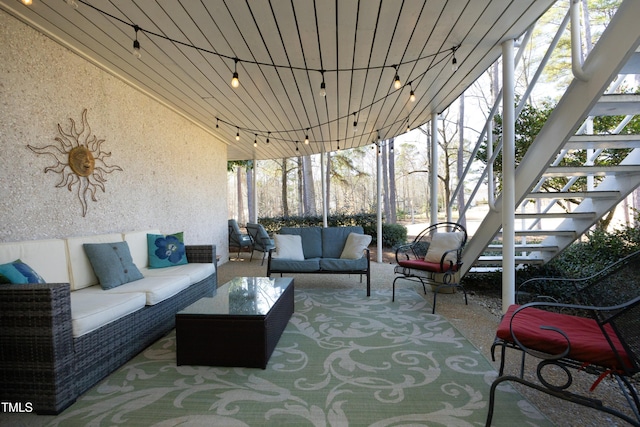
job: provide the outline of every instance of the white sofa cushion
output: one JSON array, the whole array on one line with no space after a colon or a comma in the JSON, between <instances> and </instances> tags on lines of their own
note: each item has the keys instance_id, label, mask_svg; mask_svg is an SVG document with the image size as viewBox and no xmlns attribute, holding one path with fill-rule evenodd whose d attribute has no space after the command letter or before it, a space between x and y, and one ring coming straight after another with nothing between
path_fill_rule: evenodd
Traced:
<instances>
[{"instance_id":1,"label":"white sofa cushion","mask_svg":"<svg viewBox=\"0 0 640 427\"><path fill-rule=\"evenodd\" d=\"M54 239L50 240L37 240L29 241L0 243L0 264L8 263L19 259L26 263L48 283L66 283L70 282L70 278L67 263L67 253L65 241L61 239Z\"/></svg>"},{"instance_id":2,"label":"white sofa cushion","mask_svg":"<svg viewBox=\"0 0 640 427\"><path fill-rule=\"evenodd\" d=\"M67 238L66 240L69 257L71 286L71 290L77 290L98 284L98 279L95 274L88 258L83 248L83 244L88 243L106 243L123 241L121 233L110 234L87 236Z\"/></svg>"},{"instance_id":3,"label":"white sofa cushion","mask_svg":"<svg viewBox=\"0 0 640 427\"><path fill-rule=\"evenodd\" d=\"M146 294L142 292L136 292L117 294L108 294L98 285L94 285L77 291L71 292L71 306L72 326L73 336L78 337L95 330L111 322L143 308L146 302Z\"/></svg>"},{"instance_id":4,"label":"white sofa cushion","mask_svg":"<svg viewBox=\"0 0 640 427\"><path fill-rule=\"evenodd\" d=\"M140 270L145 277L181 276L187 275L190 280L190 284L196 283L206 278L215 272L215 264L201 263L190 263L171 267L159 268L145 268Z\"/></svg>"},{"instance_id":5,"label":"white sofa cushion","mask_svg":"<svg viewBox=\"0 0 640 427\"><path fill-rule=\"evenodd\" d=\"M154 305L167 299L177 294L191 285L189 276L184 276L168 276L148 277L107 290L103 290L106 294L121 293L132 293L143 292L146 296L146 305Z\"/></svg>"},{"instance_id":6,"label":"white sofa cushion","mask_svg":"<svg viewBox=\"0 0 640 427\"><path fill-rule=\"evenodd\" d=\"M128 243L134 264L140 269L146 268L149 266L147 234L162 234L159 230L155 229L153 230L135 231L123 233L123 239ZM145 276L147 275L143 272Z\"/></svg>"}]
</instances>

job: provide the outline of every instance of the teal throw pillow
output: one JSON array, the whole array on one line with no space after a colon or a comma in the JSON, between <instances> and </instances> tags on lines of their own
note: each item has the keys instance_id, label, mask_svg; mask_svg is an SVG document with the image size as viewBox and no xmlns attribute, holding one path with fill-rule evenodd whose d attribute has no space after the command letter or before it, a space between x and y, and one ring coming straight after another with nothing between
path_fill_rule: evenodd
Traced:
<instances>
[{"instance_id":1,"label":"teal throw pillow","mask_svg":"<svg viewBox=\"0 0 640 427\"><path fill-rule=\"evenodd\" d=\"M179 232L171 235L165 235L147 234L149 265L150 268L160 268L184 264L188 263L186 255L183 236L183 232Z\"/></svg>"},{"instance_id":2,"label":"teal throw pillow","mask_svg":"<svg viewBox=\"0 0 640 427\"><path fill-rule=\"evenodd\" d=\"M137 267L133 262L127 242L114 242L111 243L83 244L84 250L100 283L101 287L106 290L140 279L144 277Z\"/></svg>"},{"instance_id":3,"label":"teal throw pillow","mask_svg":"<svg viewBox=\"0 0 640 427\"><path fill-rule=\"evenodd\" d=\"M39 283L45 283L44 279L28 265L19 259L12 262L0 265L0 284L16 284Z\"/></svg>"}]
</instances>

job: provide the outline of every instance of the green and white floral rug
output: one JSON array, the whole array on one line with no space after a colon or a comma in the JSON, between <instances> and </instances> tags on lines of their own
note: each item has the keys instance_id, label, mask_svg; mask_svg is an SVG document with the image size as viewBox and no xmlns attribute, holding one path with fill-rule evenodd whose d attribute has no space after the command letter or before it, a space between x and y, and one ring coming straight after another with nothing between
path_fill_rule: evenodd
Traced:
<instances>
[{"instance_id":1,"label":"green and white floral rug","mask_svg":"<svg viewBox=\"0 0 640 427\"><path fill-rule=\"evenodd\" d=\"M63 413L48 420L54 426L97 425L192 426L253 426L276 425L314 426L481 426L485 422L490 384L496 374L489 362L443 317L432 313L429 304L413 290L400 290L392 304L390 291L376 291L368 298L362 290L295 290L295 311L265 370L259 369L192 366L175 366L175 332L157 342L87 393ZM499 389L494 425L515 425L540 426L550 423L510 386Z\"/></svg>"}]
</instances>

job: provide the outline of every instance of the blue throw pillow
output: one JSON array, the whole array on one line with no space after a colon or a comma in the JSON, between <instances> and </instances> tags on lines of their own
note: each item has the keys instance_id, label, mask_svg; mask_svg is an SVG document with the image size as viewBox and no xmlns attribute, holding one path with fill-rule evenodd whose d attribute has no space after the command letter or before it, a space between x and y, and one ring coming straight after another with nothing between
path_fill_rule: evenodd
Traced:
<instances>
[{"instance_id":1,"label":"blue throw pillow","mask_svg":"<svg viewBox=\"0 0 640 427\"><path fill-rule=\"evenodd\" d=\"M165 235L147 234L149 265L150 268L160 268L184 264L188 264L183 237L183 232L179 232L171 235Z\"/></svg>"},{"instance_id":2,"label":"blue throw pillow","mask_svg":"<svg viewBox=\"0 0 640 427\"><path fill-rule=\"evenodd\" d=\"M127 242L115 242L111 243L82 244L102 288L106 290L140 279L144 277L137 267L133 262Z\"/></svg>"},{"instance_id":3,"label":"blue throw pillow","mask_svg":"<svg viewBox=\"0 0 640 427\"><path fill-rule=\"evenodd\" d=\"M0 265L0 284L16 284L39 283L45 283L45 280L28 265L24 263L19 259L18 259L13 262Z\"/></svg>"}]
</instances>

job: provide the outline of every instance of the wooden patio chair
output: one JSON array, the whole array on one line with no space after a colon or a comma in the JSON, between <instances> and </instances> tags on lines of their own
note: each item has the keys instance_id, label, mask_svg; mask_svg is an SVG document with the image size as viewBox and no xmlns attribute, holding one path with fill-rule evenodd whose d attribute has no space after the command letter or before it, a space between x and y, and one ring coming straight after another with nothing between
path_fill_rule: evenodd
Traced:
<instances>
[{"instance_id":1,"label":"wooden patio chair","mask_svg":"<svg viewBox=\"0 0 640 427\"><path fill-rule=\"evenodd\" d=\"M544 278L528 280L519 287L516 295L518 303L509 307L498 328L491 352L494 362L496 347L501 349L499 376L491 385L489 409L486 425L491 425L495 404L495 390L500 383L511 381L522 384L555 397L614 415L636 426L640 426L640 402L631 377L640 371L640 250L612 264L594 275L580 279ZM581 370L595 376L590 392L607 376L615 378L630 410L628 414L606 405L600 400L571 387L575 370ZM521 351L520 375L504 375L506 349ZM526 354L537 357L535 380L524 379ZM550 376L553 371L563 373L561 380Z\"/></svg>"},{"instance_id":2,"label":"wooden patio chair","mask_svg":"<svg viewBox=\"0 0 640 427\"><path fill-rule=\"evenodd\" d=\"M393 271L398 276L394 279L392 287L392 301L395 301L395 288L397 280L402 279L421 283L426 295L426 285L435 286L432 313L435 313L437 294L444 288L461 289L464 294L465 304L468 304L467 295L456 274L462 265L462 252L467 240L467 232L462 225L451 222L444 222L431 225L417 235L412 243L398 247L395 254L397 265Z\"/></svg>"}]
</instances>

